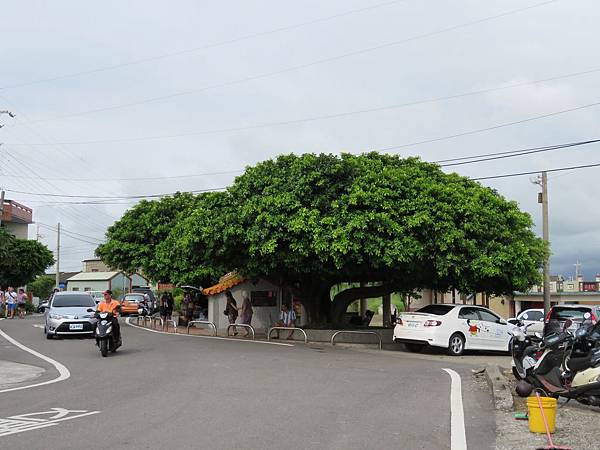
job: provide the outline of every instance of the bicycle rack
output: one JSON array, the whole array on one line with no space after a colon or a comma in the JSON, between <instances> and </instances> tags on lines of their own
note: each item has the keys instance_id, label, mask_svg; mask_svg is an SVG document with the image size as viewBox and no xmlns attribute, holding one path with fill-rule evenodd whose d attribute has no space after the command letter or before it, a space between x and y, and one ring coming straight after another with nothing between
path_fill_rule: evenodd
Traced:
<instances>
[{"instance_id":1,"label":"bicycle rack","mask_svg":"<svg viewBox=\"0 0 600 450\"><path fill-rule=\"evenodd\" d=\"M269 342L271 339L271 334L273 330L290 330L294 331L296 330L301 331L304 336L304 343L307 344L308 342L307 334L306 333L303 329L295 327L272 327L268 329L267 338Z\"/></svg>"},{"instance_id":2,"label":"bicycle rack","mask_svg":"<svg viewBox=\"0 0 600 450\"><path fill-rule=\"evenodd\" d=\"M166 332L170 331L169 330L169 323L172 323L174 328L175 333L177 333L177 324L174 320L170 319L168 319L164 321L164 325L162 326L166 325Z\"/></svg>"},{"instance_id":3,"label":"bicycle rack","mask_svg":"<svg viewBox=\"0 0 600 450\"><path fill-rule=\"evenodd\" d=\"M164 322L162 318L158 317L153 317L152 320L152 328L155 328L155 325L157 321L160 321L161 327L162 328L164 328Z\"/></svg>"},{"instance_id":4,"label":"bicycle rack","mask_svg":"<svg viewBox=\"0 0 600 450\"><path fill-rule=\"evenodd\" d=\"M252 340L255 340L255 330L251 325L243 324L229 324L227 328L227 336L229 336L229 332L230 328L234 327L238 327L247 328L251 331L252 335Z\"/></svg>"},{"instance_id":5,"label":"bicycle rack","mask_svg":"<svg viewBox=\"0 0 600 450\"><path fill-rule=\"evenodd\" d=\"M381 337L378 333L371 331L351 331L341 330L334 333L331 338L331 345L334 346L335 344L334 340L336 336L340 334L360 334L367 335L365 334L374 335L378 338L378 343L380 351L382 348L382 341Z\"/></svg>"},{"instance_id":6,"label":"bicycle rack","mask_svg":"<svg viewBox=\"0 0 600 450\"><path fill-rule=\"evenodd\" d=\"M190 326L193 324L203 324L211 326L213 329L214 336L217 336L217 330L216 326L213 322L209 321L199 320L193 320L188 322L187 327L187 334L189 334Z\"/></svg>"}]
</instances>

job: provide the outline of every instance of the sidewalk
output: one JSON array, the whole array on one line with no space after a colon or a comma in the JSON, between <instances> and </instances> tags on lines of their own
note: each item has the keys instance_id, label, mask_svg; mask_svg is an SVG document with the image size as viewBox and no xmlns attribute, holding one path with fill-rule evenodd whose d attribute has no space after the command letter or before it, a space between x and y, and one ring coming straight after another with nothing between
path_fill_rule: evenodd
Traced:
<instances>
[{"instance_id":1,"label":"sidewalk","mask_svg":"<svg viewBox=\"0 0 600 450\"><path fill-rule=\"evenodd\" d=\"M0 360L0 390L10 388L22 383L24 383L39 377L46 371L43 368L9 361Z\"/></svg>"},{"instance_id":2,"label":"sidewalk","mask_svg":"<svg viewBox=\"0 0 600 450\"><path fill-rule=\"evenodd\" d=\"M555 445L569 446L576 450L597 450L600 445L598 441L598 430L600 430L600 408L587 407L574 401L565 404L565 399L559 399L556 420L556 432L552 436ZM497 450L534 449L548 445L545 434L536 434L529 431L528 420L514 420L514 412L527 412L526 399L518 397L515 393L516 382L509 369L503 369L503 373L513 396L514 404L513 411L503 411L497 410Z\"/></svg>"}]
</instances>

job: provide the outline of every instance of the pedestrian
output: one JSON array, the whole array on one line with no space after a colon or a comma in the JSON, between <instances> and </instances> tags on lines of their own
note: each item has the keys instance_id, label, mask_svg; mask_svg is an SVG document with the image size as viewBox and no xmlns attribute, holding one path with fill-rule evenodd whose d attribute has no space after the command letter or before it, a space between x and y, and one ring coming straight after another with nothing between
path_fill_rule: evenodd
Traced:
<instances>
[{"instance_id":1,"label":"pedestrian","mask_svg":"<svg viewBox=\"0 0 600 450\"><path fill-rule=\"evenodd\" d=\"M17 301L18 315L20 319L24 319L26 311L25 306L25 305L27 298L25 292L23 288L19 288L18 291L17 297Z\"/></svg>"},{"instance_id":2,"label":"pedestrian","mask_svg":"<svg viewBox=\"0 0 600 450\"><path fill-rule=\"evenodd\" d=\"M6 299L8 318L13 320L14 316L17 303L17 294L12 286L9 286L5 295Z\"/></svg>"},{"instance_id":3,"label":"pedestrian","mask_svg":"<svg viewBox=\"0 0 600 450\"><path fill-rule=\"evenodd\" d=\"M277 327L294 328L295 327L296 315L294 311L288 305L284 303L281 307L280 320L276 324ZM294 330L290 330L289 334L287 339L291 341ZM279 330L277 330L277 338L279 338Z\"/></svg>"},{"instance_id":4,"label":"pedestrian","mask_svg":"<svg viewBox=\"0 0 600 450\"><path fill-rule=\"evenodd\" d=\"M7 312L5 302L5 294L1 287L0 288L0 315L2 315L2 313L6 316Z\"/></svg>"},{"instance_id":5,"label":"pedestrian","mask_svg":"<svg viewBox=\"0 0 600 450\"><path fill-rule=\"evenodd\" d=\"M240 323L251 326L251 323L253 314L253 310L252 306L251 301L245 290L242 293L243 300L242 305L239 309L240 313ZM251 331L246 327L244 327L246 332L244 337L248 337Z\"/></svg>"},{"instance_id":6,"label":"pedestrian","mask_svg":"<svg viewBox=\"0 0 600 450\"><path fill-rule=\"evenodd\" d=\"M174 300L173 296L171 292L170 292L166 295L168 296L167 311L167 320L172 320L172 315L174 308Z\"/></svg>"},{"instance_id":7,"label":"pedestrian","mask_svg":"<svg viewBox=\"0 0 600 450\"><path fill-rule=\"evenodd\" d=\"M226 306L224 313L228 318L229 324L235 324L236 320L238 316L238 310L237 303L232 294L231 291L227 291L226 296L227 301ZM234 326L234 336L238 334L237 330ZM229 329L228 334L229 336Z\"/></svg>"},{"instance_id":8,"label":"pedestrian","mask_svg":"<svg viewBox=\"0 0 600 450\"><path fill-rule=\"evenodd\" d=\"M159 310L160 316L163 320L163 321L167 320L168 312L169 307L168 309L169 300L167 292L164 292L161 296L159 302Z\"/></svg>"}]
</instances>

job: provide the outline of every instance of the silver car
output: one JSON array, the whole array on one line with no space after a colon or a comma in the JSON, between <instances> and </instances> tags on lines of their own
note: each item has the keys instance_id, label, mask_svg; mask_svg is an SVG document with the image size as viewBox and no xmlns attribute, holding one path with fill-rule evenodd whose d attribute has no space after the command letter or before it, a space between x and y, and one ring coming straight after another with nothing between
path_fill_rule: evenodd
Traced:
<instances>
[{"instance_id":1,"label":"silver car","mask_svg":"<svg viewBox=\"0 0 600 450\"><path fill-rule=\"evenodd\" d=\"M96 309L96 303L90 294L79 292L60 292L55 294L45 312L45 326L44 331L48 340L60 335L93 335L96 321L94 317L94 313Z\"/></svg>"}]
</instances>

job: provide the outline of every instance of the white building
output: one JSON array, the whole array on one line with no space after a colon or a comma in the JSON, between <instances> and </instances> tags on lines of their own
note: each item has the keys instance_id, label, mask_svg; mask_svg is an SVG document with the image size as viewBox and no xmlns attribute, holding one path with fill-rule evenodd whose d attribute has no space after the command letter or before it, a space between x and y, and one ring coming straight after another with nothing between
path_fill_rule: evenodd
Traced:
<instances>
[{"instance_id":1,"label":"white building","mask_svg":"<svg viewBox=\"0 0 600 450\"><path fill-rule=\"evenodd\" d=\"M287 290L265 280L253 281L242 277L233 272L222 277L217 285L212 286L203 290L204 295L208 296L208 320L214 323L218 330L225 330L229 324L228 318L224 313L226 306L226 292L230 290L240 308L245 295L249 297L253 306L253 316L251 325L258 331L263 331L272 326L279 320L282 302L292 305L292 300ZM293 304L297 315L296 325L303 325L305 321L304 309L299 302L294 300Z\"/></svg>"}]
</instances>

